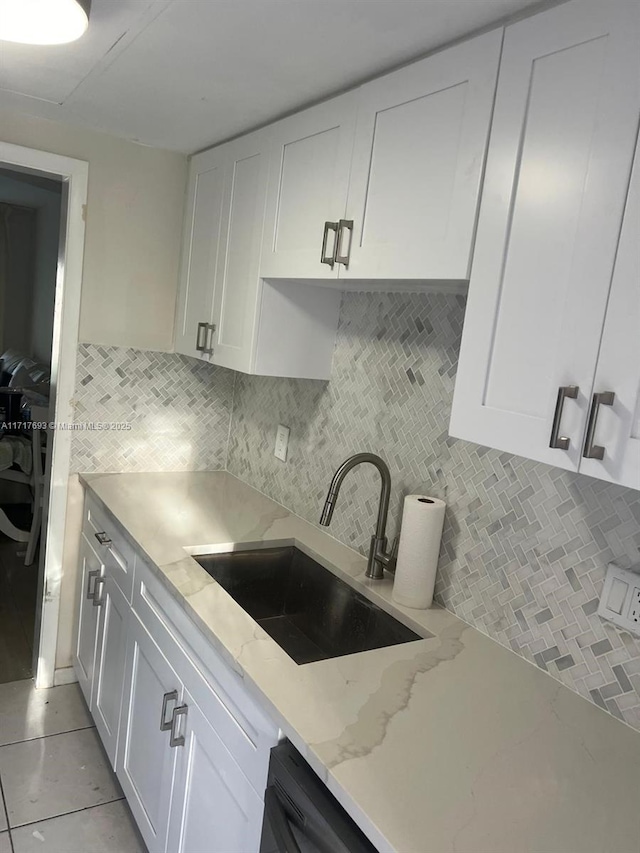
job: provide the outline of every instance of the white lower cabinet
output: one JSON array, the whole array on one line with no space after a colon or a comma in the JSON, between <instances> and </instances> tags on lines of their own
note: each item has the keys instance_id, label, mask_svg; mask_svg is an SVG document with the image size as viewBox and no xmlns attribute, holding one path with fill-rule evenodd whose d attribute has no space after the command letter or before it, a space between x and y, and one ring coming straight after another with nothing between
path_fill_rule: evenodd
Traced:
<instances>
[{"instance_id":1,"label":"white lower cabinet","mask_svg":"<svg viewBox=\"0 0 640 853\"><path fill-rule=\"evenodd\" d=\"M104 569L103 563L90 544L86 537L82 534L79 555L79 576L80 582L78 616L75 650L75 671L87 704L91 705L92 692L96 654L99 610L94 605L95 589Z\"/></svg>"},{"instance_id":2,"label":"white lower cabinet","mask_svg":"<svg viewBox=\"0 0 640 853\"><path fill-rule=\"evenodd\" d=\"M92 709L95 722L109 759L115 764L123 687L126 640L130 608L129 603L112 576L107 573L99 592L98 607L99 611L98 640L96 655L95 676L93 682Z\"/></svg>"},{"instance_id":3,"label":"white lower cabinet","mask_svg":"<svg viewBox=\"0 0 640 853\"><path fill-rule=\"evenodd\" d=\"M259 847L263 808L263 802L240 770L216 732L189 693L185 691L182 702L184 709L178 737L184 738L184 745L179 748L175 778L175 794L172 802L167 850L173 853L193 853L197 851L236 852L257 851Z\"/></svg>"},{"instance_id":4,"label":"white lower cabinet","mask_svg":"<svg viewBox=\"0 0 640 853\"><path fill-rule=\"evenodd\" d=\"M132 615L128 631L125 677L125 689L118 754L115 769L132 812L150 853L159 853L167 849L166 845L177 747L171 747L171 730L173 715L182 697L182 686L177 675L139 620Z\"/></svg>"},{"instance_id":5,"label":"white lower cabinet","mask_svg":"<svg viewBox=\"0 0 640 853\"><path fill-rule=\"evenodd\" d=\"M146 564L134 551L115 523L89 497L80 553L82 592L80 600L76 660L77 674L104 746L113 765L139 829L151 853L258 853L270 750L279 740L279 729L246 690L238 675L232 671ZM100 558L90 542L97 514L111 553L120 555L118 561ZM118 584L126 579L126 593Z\"/></svg>"}]
</instances>

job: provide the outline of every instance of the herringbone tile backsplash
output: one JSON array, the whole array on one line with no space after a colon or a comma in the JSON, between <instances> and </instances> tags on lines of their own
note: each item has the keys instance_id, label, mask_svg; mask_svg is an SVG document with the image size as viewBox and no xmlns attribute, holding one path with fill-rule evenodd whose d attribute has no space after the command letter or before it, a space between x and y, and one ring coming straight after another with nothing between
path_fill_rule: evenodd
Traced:
<instances>
[{"instance_id":1,"label":"herringbone tile backsplash","mask_svg":"<svg viewBox=\"0 0 640 853\"><path fill-rule=\"evenodd\" d=\"M444 498L448 506L438 573L437 600L460 617L534 663L582 695L640 730L640 640L601 621L595 612L607 562L615 560L626 566L640 561L640 493L450 438L447 431L465 299L441 295L345 294L330 383L240 375L177 355L83 344L79 346L76 421L130 422L131 431L81 431L73 435L73 471L228 470L316 524L330 479L339 462L354 452L367 449L386 457L392 472L391 536L396 530L405 493L423 492ZM380 483L375 472L362 467L345 480L330 533L365 553L374 524ZM278 422L291 427L288 463L275 460L273 449Z\"/></svg>"},{"instance_id":2,"label":"herringbone tile backsplash","mask_svg":"<svg viewBox=\"0 0 640 853\"><path fill-rule=\"evenodd\" d=\"M396 530L404 494L422 492L444 498L448 506L438 573L437 600L460 617L534 663L582 695L640 730L640 640L601 621L595 612L607 562L614 560L627 565L640 561L640 493L448 437L447 430L464 309L464 298L444 295L345 294L330 383L237 375L228 462L228 470L316 524L331 476L339 463L354 451L376 451L388 461L393 480L390 535ZM374 527L379 485L376 472L365 467L349 475L342 490L331 527L332 534L365 553ZM277 423L291 427L288 462L284 464L272 456Z\"/></svg>"},{"instance_id":3,"label":"herringbone tile backsplash","mask_svg":"<svg viewBox=\"0 0 640 853\"><path fill-rule=\"evenodd\" d=\"M72 472L132 472L213 470L225 468L235 374L231 371L205 364L181 355L80 343L78 350L75 402L75 423L130 424L131 429L87 430L74 432L72 446Z\"/></svg>"}]
</instances>

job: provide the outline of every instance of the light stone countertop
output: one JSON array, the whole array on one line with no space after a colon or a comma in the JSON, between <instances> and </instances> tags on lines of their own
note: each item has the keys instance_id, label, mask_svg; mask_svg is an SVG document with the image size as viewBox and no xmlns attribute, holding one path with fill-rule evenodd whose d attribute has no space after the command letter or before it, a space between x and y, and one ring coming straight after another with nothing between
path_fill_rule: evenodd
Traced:
<instances>
[{"instance_id":1,"label":"light stone countertop","mask_svg":"<svg viewBox=\"0 0 640 853\"><path fill-rule=\"evenodd\" d=\"M101 474L82 476L82 481L110 512L164 583L250 689L382 853L638 853L640 849L640 735L443 609L409 610L391 602L391 579L373 583L364 579L365 558L229 474L217 473ZM185 551L229 550L234 543L294 543L419 633L432 632L432 639L298 666Z\"/></svg>"}]
</instances>

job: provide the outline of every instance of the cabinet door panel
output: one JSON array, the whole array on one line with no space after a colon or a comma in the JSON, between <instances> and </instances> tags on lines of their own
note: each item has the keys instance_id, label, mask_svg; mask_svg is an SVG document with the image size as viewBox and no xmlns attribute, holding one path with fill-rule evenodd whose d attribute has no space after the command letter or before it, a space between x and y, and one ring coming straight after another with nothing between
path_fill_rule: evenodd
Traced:
<instances>
[{"instance_id":1,"label":"cabinet door panel","mask_svg":"<svg viewBox=\"0 0 640 853\"><path fill-rule=\"evenodd\" d=\"M640 147L637 147L634 167L618 251L593 390L594 392L613 391L615 398L612 406L600 406L594 440L597 445L604 447L604 459L582 458L580 468L581 472L640 490L640 161Z\"/></svg>"},{"instance_id":2,"label":"cabinet door panel","mask_svg":"<svg viewBox=\"0 0 640 853\"><path fill-rule=\"evenodd\" d=\"M225 219L227 230L224 240L224 251L220 256L214 307L214 317L217 328L214 338L213 362L231 369L247 371L251 370L259 294L259 269L268 173L268 133L252 134L229 145L230 154L226 169L225 192Z\"/></svg>"},{"instance_id":3,"label":"cabinet door panel","mask_svg":"<svg viewBox=\"0 0 640 853\"><path fill-rule=\"evenodd\" d=\"M220 249L221 231L223 219L224 169L226 145L194 157L191 161L183 238L180 280L175 333L175 350L189 356L207 358L197 347L204 344L204 335L198 335L198 323L212 323L214 292L216 285L216 271Z\"/></svg>"},{"instance_id":4,"label":"cabinet door panel","mask_svg":"<svg viewBox=\"0 0 640 853\"><path fill-rule=\"evenodd\" d=\"M176 674L137 618L132 616L130 622L127 643L125 682L126 686L119 739L116 772L139 828L151 853L165 850L176 753L169 745L169 731L161 731L160 722L164 695L175 690L179 696L167 706L167 719L182 696L182 686Z\"/></svg>"},{"instance_id":5,"label":"cabinet door panel","mask_svg":"<svg viewBox=\"0 0 640 853\"><path fill-rule=\"evenodd\" d=\"M263 808L262 801L242 773L218 736L189 694L185 691L184 704L188 707L181 732L185 738L185 744L180 749L176 771L175 789L170 824L168 849L177 853L192 853L205 850L209 853L257 853L259 848Z\"/></svg>"},{"instance_id":6,"label":"cabinet door panel","mask_svg":"<svg viewBox=\"0 0 640 853\"><path fill-rule=\"evenodd\" d=\"M111 763L115 765L124 680L127 625L129 620L130 606L127 600L107 568L105 581L101 592L100 615L92 707L95 723Z\"/></svg>"},{"instance_id":7,"label":"cabinet door panel","mask_svg":"<svg viewBox=\"0 0 640 853\"><path fill-rule=\"evenodd\" d=\"M93 605L93 598L89 596L96 589L96 579L102 575L104 566L84 535L81 536L80 553L81 568L80 575L81 580L79 616L75 655L75 668L79 683L87 703L91 707L97 639L99 609Z\"/></svg>"},{"instance_id":8,"label":"cabinet door panel","mask_svg":"<svg viewBox=\"0 0 640 853\"><path fill-rule=\"evenodd\" d=\"M624 2L598 3L574 1L511 26L506 31L450 429L452 435L574 470L579 464L582 438L627 188L638 118L640 68L638 57L639 17L637 8ZM559 432L570 440L566 449L548 447L559 387L579 385L578 398L565 400Z\"/></svg>"},{"instance_id":9,"label":"cabinet door panel","mask_svg":"<svg viewBox=\"0 0 640 853\"><path fill-rule=\"evenodd\" d=\"M332 100L283 121L273 127L269 184L261 267L262 277L315 278L335 278L338 270L320 262L325 221L337 221L345 214L353 142L355 107L354 95L349 94Z\"/></svg>"},{"instance_id":10,"label":"cabinet door panel","mask_svg":"<svg viewBox=\"0 0 640 853\"><path fill-rule=\"evenodd\" d=\"M479 193L487 143L503 31L498 30L442 52L362 87L358 94L358 118L347 213L355 228L348 270L340 266L339 278L468 279Z\"/></svg>"}]
</instances>

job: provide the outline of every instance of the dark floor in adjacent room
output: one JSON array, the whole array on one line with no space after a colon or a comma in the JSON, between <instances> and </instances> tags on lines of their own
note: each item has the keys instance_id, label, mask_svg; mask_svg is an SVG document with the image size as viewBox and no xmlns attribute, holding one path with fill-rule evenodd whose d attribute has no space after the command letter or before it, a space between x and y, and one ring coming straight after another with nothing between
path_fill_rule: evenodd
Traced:
<instances>
[{"instance_id":1,"label":"dark floor in adjacent room","mask_svg":"<svg viewBox=\"0 0 640 853\"><path fill-rule=\"evenodd\" d=\"M34 639L39 553L31 566L24 566L26 543L15 542L0 532L0 683L32 678L33 637ZM5 506L4 508L14 524L22 529L27 529L30 522L29 506Z\"/></svg>"}]
</instances>

